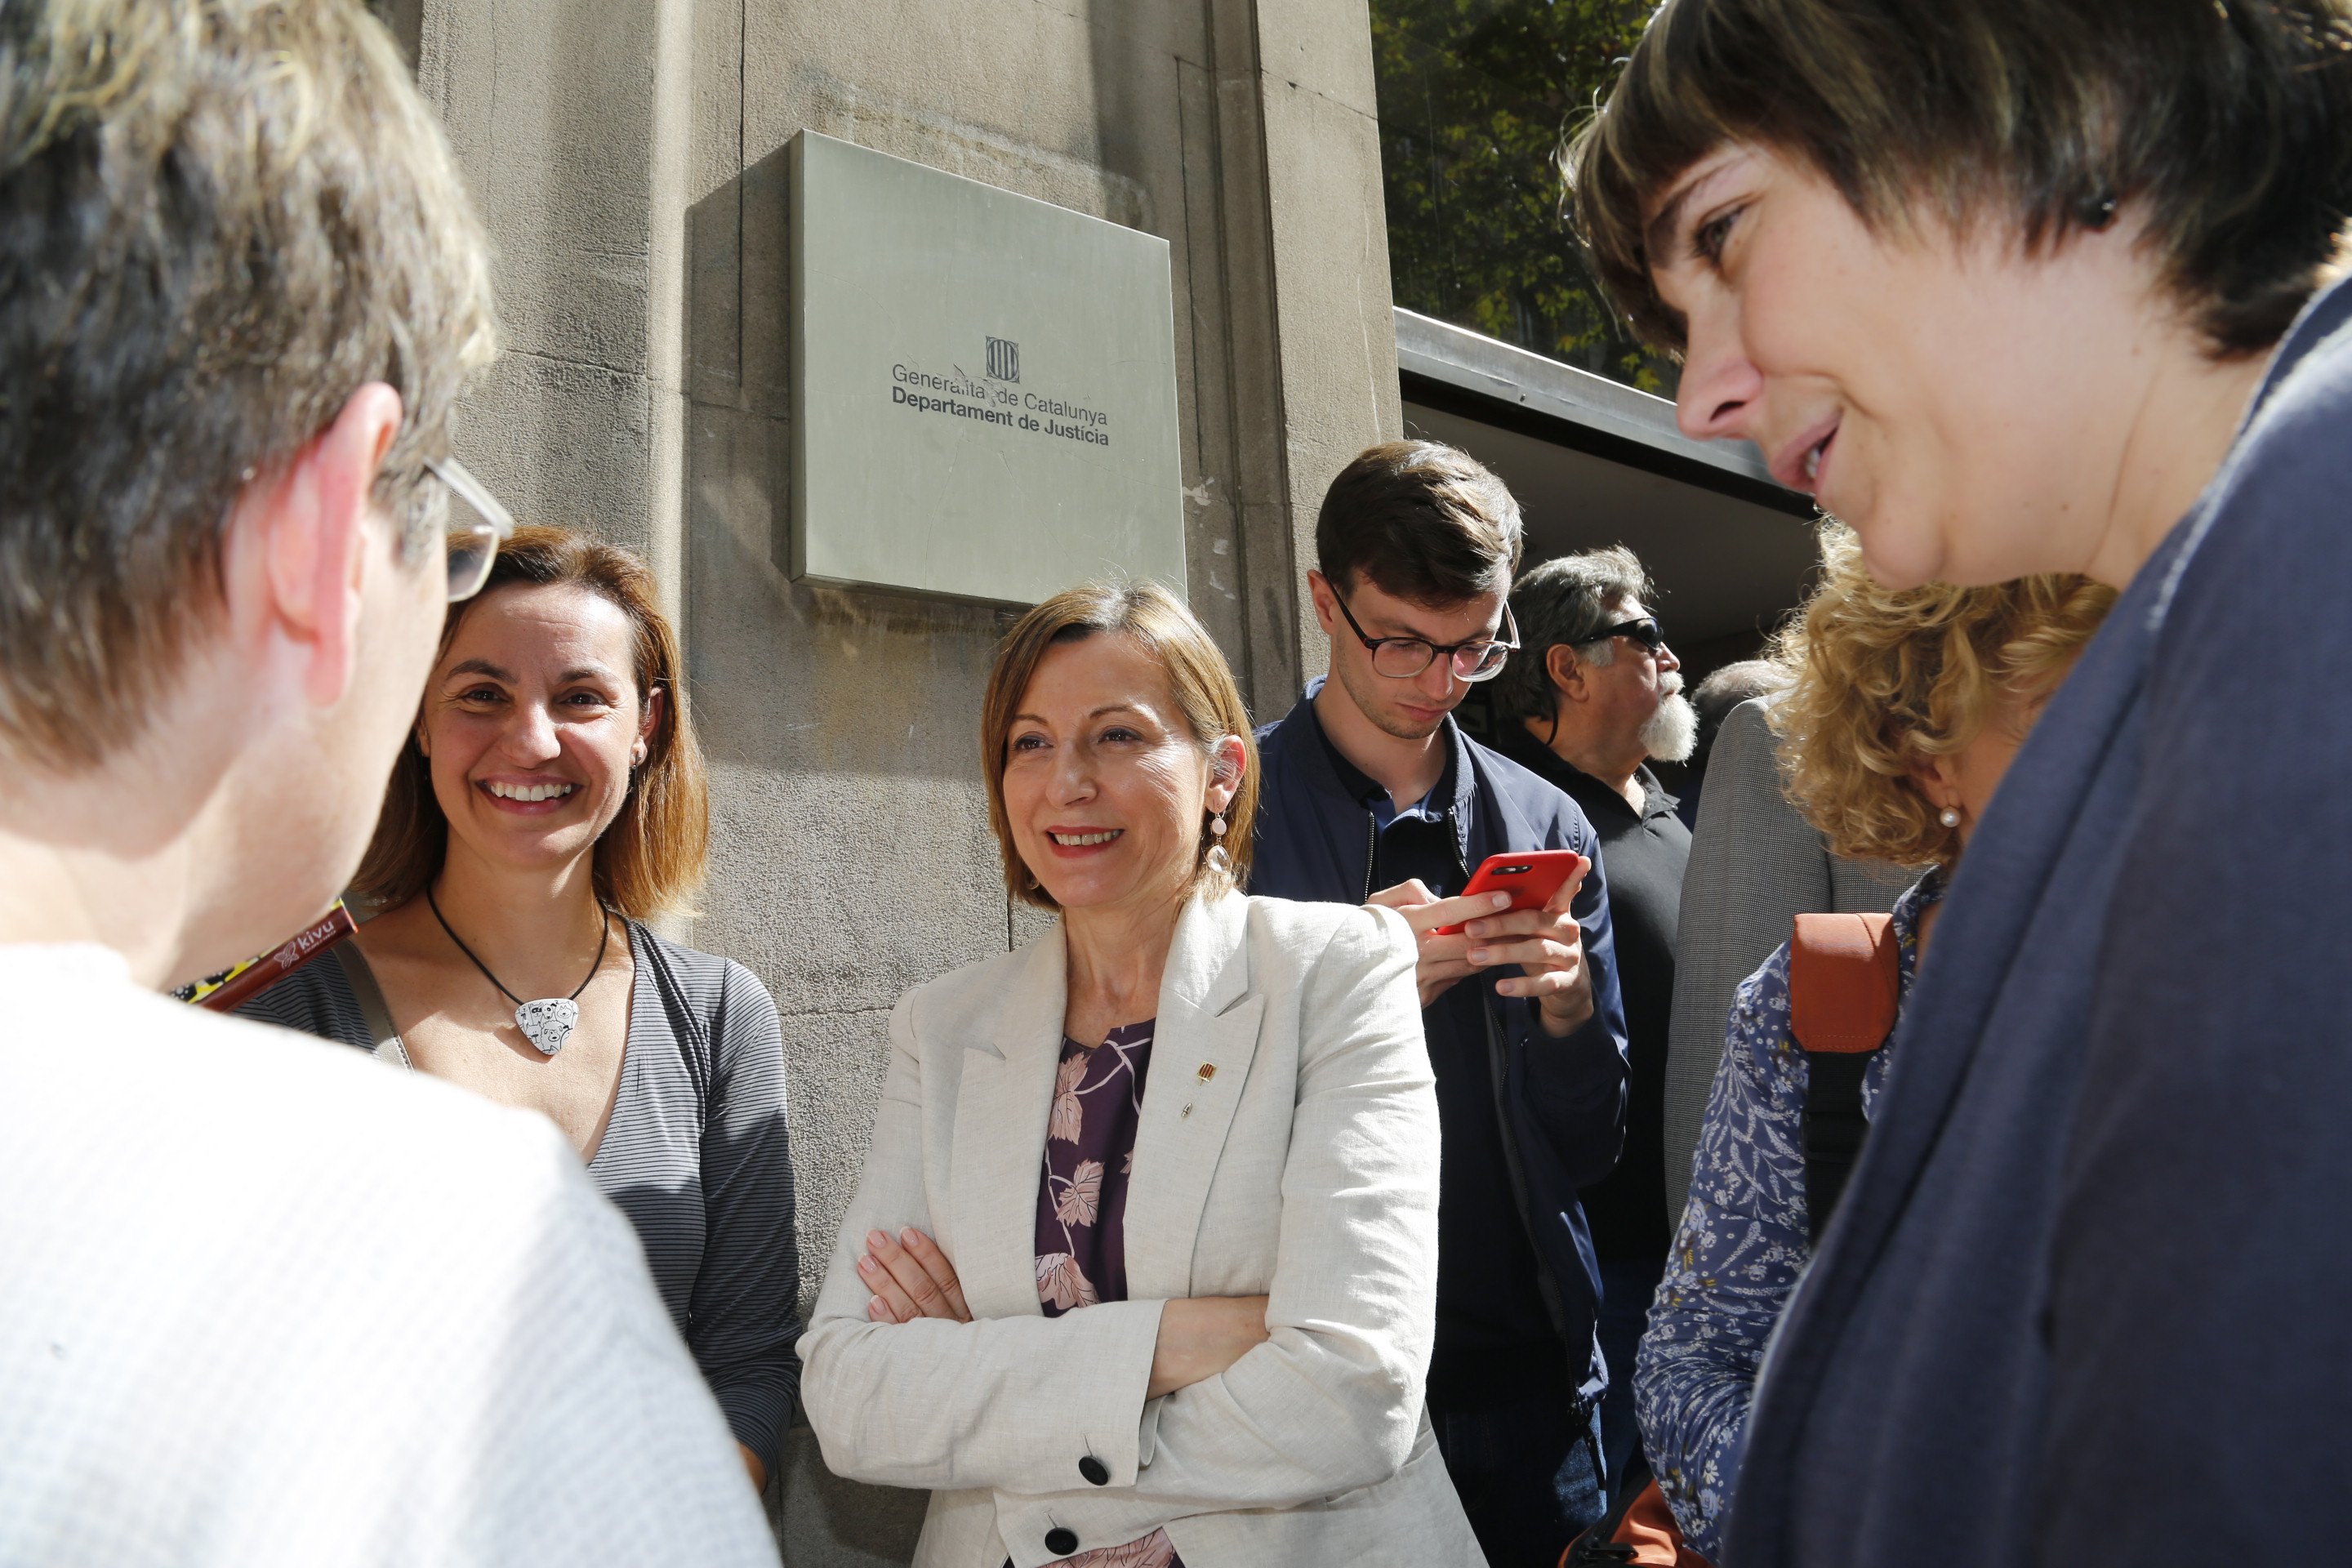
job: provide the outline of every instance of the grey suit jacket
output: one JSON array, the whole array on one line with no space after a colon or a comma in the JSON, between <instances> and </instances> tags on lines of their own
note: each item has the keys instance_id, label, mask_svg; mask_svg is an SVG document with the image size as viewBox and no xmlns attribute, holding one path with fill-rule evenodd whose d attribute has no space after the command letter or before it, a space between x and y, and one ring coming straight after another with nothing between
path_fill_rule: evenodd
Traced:
<instances>
[{"instance_id":1,"label":"grey suit jacket","mask_svg":"<svg viewBox=\"0 0 2352 1568\"><path fill-rule=\"evenodd\" d=\"M1422 1409L1434 1324L1439 1127L1413 974L1414 942L1394 911L1229 895L1193 902L1181 918L1165 973L1124 1221L1129 1298L1044 1319L1034 1281L1035 1209L1066 998L1062 926L1021 951L953 972L908 994L891 1019L891 1057L866 1169L802 1348L805 1409L829 1466L844 1477L933 1489L917 1568L1030 1568L1058 1556L1046 1539L1067 1530L1082 1550L1122 1545L1164 1528L1188 1563L1283 1563L1287 1568L1469 1568L1483 1562ZM1162 1305L1175 1297L1264 1294L1270 1337L1221 1374L1154 1400L1144 1397ZM929 1230L953 1261L975 1321L874 1324L854 1265L869 1228Z\"/></svg>"},{"instance_id":2,"label":"grey suit jacket","mask_svg":"<svg viewBox=\"0 0 2352 1568\"><path fill-rule=\"evenodd\" d=\"M1710 756L1682 892L1663 1112L1668 1213L1679 1222L1687 1199L1692 1163L1737 987L1791 936L1794 915L1806 911L1885 911L1916 876L1916 870L1833 857L1782 793L1765 698L1743 703L1726 718Z\"/></svg>"}]
</instances>

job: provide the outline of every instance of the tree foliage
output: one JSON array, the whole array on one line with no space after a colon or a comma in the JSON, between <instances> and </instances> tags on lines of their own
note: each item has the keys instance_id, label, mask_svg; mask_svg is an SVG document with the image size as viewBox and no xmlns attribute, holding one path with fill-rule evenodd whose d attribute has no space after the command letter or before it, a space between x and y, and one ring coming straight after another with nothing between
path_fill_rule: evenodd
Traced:
<instances>
[{"instance_id":1,"label":"tree foliage","mask_svg":"<svg viewBox=\"0 0 2352 1568\"><path fill-rule=\"evenodd\" d=\"M1598 102L1642 33L1655 0L1372 0L1371 14L1393 292L1399 304L1660 395L1672 395L1676 366L1643 348L1607 303L1560 215L1561 183L1554 160L1564 130Z\"/></svg>"}]
</instances>

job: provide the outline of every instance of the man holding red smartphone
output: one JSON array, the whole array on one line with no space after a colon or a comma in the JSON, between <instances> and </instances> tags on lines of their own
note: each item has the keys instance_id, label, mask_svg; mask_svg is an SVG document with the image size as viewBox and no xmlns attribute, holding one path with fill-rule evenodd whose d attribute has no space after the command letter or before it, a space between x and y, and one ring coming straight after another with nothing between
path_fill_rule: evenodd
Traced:
<instances>
[{"instance_id":1,"label":"man holding red smartphone","mask_svg":"<svg viewBox=\"0 0 2352 1568\"><path fill-rule=\"evenodd\" d=\"M1593 830L1572 799L1524 768L1470 740L1451 717L1472 686L1498 674L1517 640L1505 604L1521 546L1518 508L1500 480L1464 453L1431 442L1393 442L1368 449L1336 478L1319 510L1311 589L1332 668L1285 719L1258 731L1262 788L1251 892L1290 899L1380 903L1399 909L1420 939L1419 984L1444 1133L1437 1331L1428 1403L1438 1442L1484 1551L1497 1568L1554 1563L1569 1540L1600 1518L1605 1493L1596 1410L1608 1377L1594 1344L1598 1287L1579 1190L1610 1173L1622 1137L1628 1071L1613 943ZM1512 891L1469 892L1474 876L1491 856L1530 868L1496 884L1531 886L1542 850L1580 857L1538 907L1518 908Z\"/></svg>"}]
</instances>

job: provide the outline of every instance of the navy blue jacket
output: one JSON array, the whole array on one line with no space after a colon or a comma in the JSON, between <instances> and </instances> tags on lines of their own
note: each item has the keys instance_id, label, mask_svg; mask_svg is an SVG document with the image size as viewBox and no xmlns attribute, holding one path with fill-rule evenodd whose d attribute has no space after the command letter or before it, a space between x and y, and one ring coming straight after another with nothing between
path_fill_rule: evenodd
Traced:
<instances>
[{"instance_id":1,"label":"navy blue jacket","mask_svg":"<svg viewBox=\"0 0 2352 1568\"><path fill-rule=\"evenodd\" d=\"M2340 689L2352 653L2352 292L2336 288L2290 333L2240 441L2196 508L2139 574L2030 738L1969 845L1904 1018L1900 1056L1853 1183L1765 1365L1725 1557L1736 1568L1961 1565L2342 1562L2352 1550L2352 989L2345 983L2352 941L2352 716Z\"/></svg>"},{"instance_id":2,"label":"navy blue jacket","mask_svg":"<svg viewBox=\"0 0 2352 1568\"><path fill-rule=\"evenodd\" d=\"M1486 990L1490 1058L1517 1198L1538 1261L1546 1304L1570 1353L1580 1398L1595 1399L1608 1381L1594 1339L1599 1270L1577 1192L1612 1170L1622 1141L1629 1069L1605 887L1596 837L1578 805L1565 794L1523 767L1469 740L1449 718L1443 731L1455 752L1454 821L1465 866L1473 868L1488 854L1565 847L1587 856L1593 864L1571 909L1579 921L1595 1002L1594 1018L1564 1040L1543 1033L1531 1000L1496 996L1491 974L1471 981ZM1290 900L1360 903L1370 894L1374 818L1349 793L1331 763L1310 707L1318 680L1290 715L1256 731L1262 781L1249 891Z\"/></svg>"}]
</instances>

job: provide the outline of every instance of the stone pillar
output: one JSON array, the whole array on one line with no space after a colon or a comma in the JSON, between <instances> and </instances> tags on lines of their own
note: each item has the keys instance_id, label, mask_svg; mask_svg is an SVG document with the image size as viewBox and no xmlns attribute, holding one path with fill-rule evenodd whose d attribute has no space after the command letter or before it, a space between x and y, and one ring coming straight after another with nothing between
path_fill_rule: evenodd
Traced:
<instances>
[{"instance_id":1,"label":"stone pillar","mask_svg":"<svg viewBox=\"0 0 2352 1568\"><path fill-rule=\"evenodd\" d=\"M775 994L787 1039L804 1302L813 1298L857 1176L883 1066L887 1010L907 988L1036 931L1008 906L987 821L975 733L980 695L1003 616L991 609L805 586L786 577L791 404L784 146L803 126L1165 237L1171 247L1191 601L1234 662L1259 718L1279 717L1323 655L1302 590L1319 493L1348 456L1400 428L1366 0L915 0L863 7L825 0L381 0L445 119L495 240L507 354L462 416L457 446L521 518L586 528L646 552L687 636L692 712L713 765L715 867L688 940L743 961ZM831 1479L804 1428L793 1435L779 1490L780 1523L793 1568L906 1562L922 1499Z\"/></svg>"},{"instance_id":2,"label":"stone pillar","mask_svg":"<svg viewBox=\"0 0 2352 1568\"><path fill-rule=\"evenodd\" d=\"M1258 372L1278 397L1282 485L1275 497L1294 556L1287 582L1292 642L1300 650L1291 686L1325 668L1328 651L1317 626L1304 575L1314 561L1314 527L1323 492L1339 469L1365 447L1402 434L1367 0L1222 0L1218 9L1255 22L1254 110L1263 153L1263 246L1271 296L1272 354Z\"/></svg>"}]
</instances>

